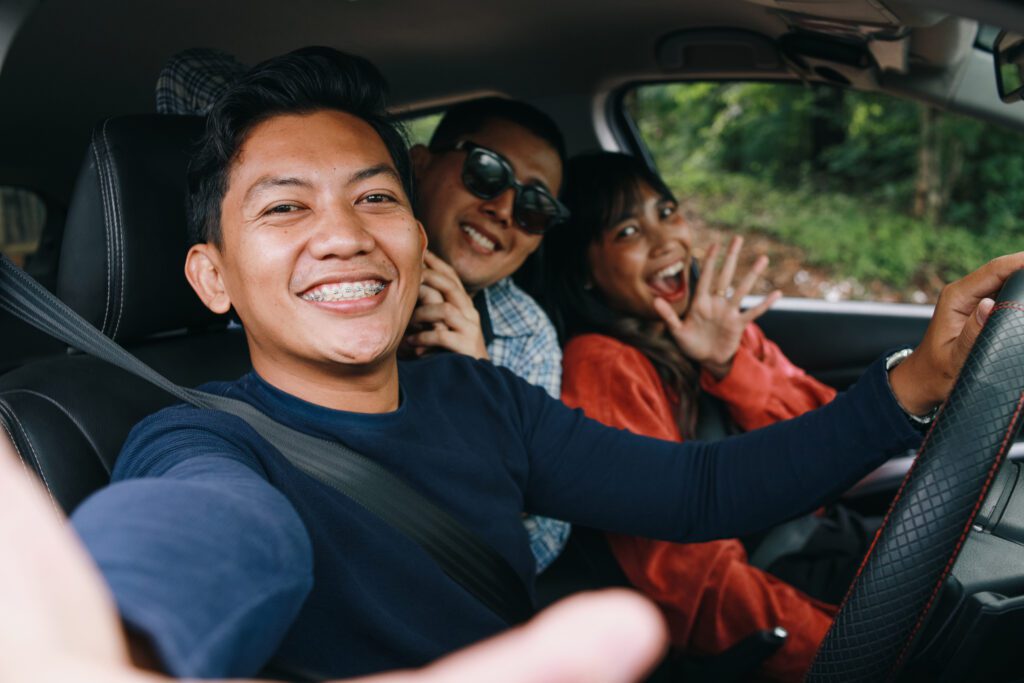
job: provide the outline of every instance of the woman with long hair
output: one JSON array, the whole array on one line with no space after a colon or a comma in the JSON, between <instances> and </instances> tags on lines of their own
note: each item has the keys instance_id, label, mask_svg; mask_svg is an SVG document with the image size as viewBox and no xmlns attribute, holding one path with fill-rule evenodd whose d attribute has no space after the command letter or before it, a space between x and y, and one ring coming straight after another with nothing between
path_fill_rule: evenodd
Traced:
<instances>
[{"instance_id":1,"label":"woman with long hair","mask_svg":"<svg viewBox=\"0 0 1024 683\"><path fill-rule=\"evenodd\" d=\"M577 157L569 163L563 197L573 217L545 238L547 304L564 342L562 400L607 424L657 438L679 441L695 436L698 392L706 392L724 401L735 424L747 431L799 415L830 401L836 393L795 367L753 322L779 298L775 291L750 310L742 311L739 304L768 264L762 255L749 272L736 279L741 239L733 239L719 268L716 245L707 250L701 275L697 278L691 231L670 189L642 161L628 155L602 152ZM761 673L775 680L801 680L830 624L835 608L750 565L742 543L734 539L688 545L610 534L611 549L631 582L660 605L669 623L673 644L691 655L719 654L757 630L783 626L790 634L784 646L761 665Z\"/></svg>"}]
</instances>

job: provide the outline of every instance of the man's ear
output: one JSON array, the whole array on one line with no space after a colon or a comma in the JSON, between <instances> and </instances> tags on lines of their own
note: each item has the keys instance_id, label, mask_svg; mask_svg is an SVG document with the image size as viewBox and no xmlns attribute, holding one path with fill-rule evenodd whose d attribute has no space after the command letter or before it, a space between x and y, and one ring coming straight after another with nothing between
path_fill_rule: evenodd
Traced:
<instances>
[{"instance_id":1,"label":"man's ear","mask_svg":"<svg viewBox=\"0 0 1024 683\"><path fill-rule=\"evenodd\" d=\"M220 255L216 247L208 243L201 243L192 246L187 255L185 266L185 276L194 290L207 308L216 313L221 314L227 313L231 307L231 301L225 286L222 274Z\"/></svg>"},{"instance_id":2,"label":"man's ear","mask_svg":"<svg viewBox=\"0 0 1024 683\"><path fill-rule=\"evenodd\" d=\"M420 178L433 158L433 155L425 145L421 144L415 144L410 148L409 152L412 163L413 172L416 177Z\"/></svg>"},{"instance_id":3,"label":"man's ear","mask_svg":"<svg viewBox=\"0 0 1024 683\"><path fill-rule=\"evenodd\" d=\"M421 261L424 257L428 249L428 237L423 224L421 221L417 220L417 225L419 229L421 241L422 248L421 249Z\"/></svg>"}]
</instances>

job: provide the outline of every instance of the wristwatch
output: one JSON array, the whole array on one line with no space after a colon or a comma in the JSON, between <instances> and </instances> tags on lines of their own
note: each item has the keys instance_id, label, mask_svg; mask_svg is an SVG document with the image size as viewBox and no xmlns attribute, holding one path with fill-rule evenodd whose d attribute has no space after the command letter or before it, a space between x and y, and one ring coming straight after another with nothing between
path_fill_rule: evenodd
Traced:
<instances>
[{"instance_id":1,"label":"wristwatch","mask_svg":"<svg viewBox=\"0 0 1024 683\"><path fill-rule=\"evenodd\" d=\"M922 416L911 413L897 399L897 403L906 416L913 422L918 425L930 425L934 420L941 406L937 405L926 414ZM885 360L886 377L888 382L888 373L894 368L905 360L913 353L914 349L910 348L903 348L887 356ZM891 382L888 386L892 392Z\"/></svg>"}]
</instances>

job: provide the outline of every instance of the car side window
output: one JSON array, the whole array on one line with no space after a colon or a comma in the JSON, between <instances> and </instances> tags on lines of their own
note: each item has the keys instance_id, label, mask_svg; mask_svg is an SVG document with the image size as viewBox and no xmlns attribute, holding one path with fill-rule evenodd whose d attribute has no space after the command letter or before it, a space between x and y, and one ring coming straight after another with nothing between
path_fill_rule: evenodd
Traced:
<instances>
[{"instance_id":1,"label":"car side window","mask_svg":"<svg viewBox=\"0 0 1024 683\"><path fill-rule=\"evenodd\" d=\"M443 112L435 112L424 115L414 115L408 118L405 118L401 121L406 128L408 134L410 145L421 144L428 145L430 138L443 116Z\"/></svg>"},{"instance_id":2,"label":"car side window","mask_svg":"<svg viewBox=\"0 0 1024 683\"><path fill-rule=\"evenodd\" d=\"M38 249L43 228L46 221L46 207L41 198L31 191L13 187L0 187L0 252L11 259L14 263L23 268L31 257Z\"/></svg>"},{"instance_id":3,"label":"car side window","mask_svg":"<svg viewBox=\"0 0 1024 683\"><path fill-rule=\"evenodd\" d=\"M745 234L748 263L760 252L772 259L761 291L779 288L788 296L841 300L934 303L943 284L963 276L995 255L1021 250L1024 238L1024 135L989 123L879 93L866 93L824 85L753 82L689 82L638 86L627 93L623 102L652 158L695 226L698 246L724 234Z\"/></svg>"}]
</instances>

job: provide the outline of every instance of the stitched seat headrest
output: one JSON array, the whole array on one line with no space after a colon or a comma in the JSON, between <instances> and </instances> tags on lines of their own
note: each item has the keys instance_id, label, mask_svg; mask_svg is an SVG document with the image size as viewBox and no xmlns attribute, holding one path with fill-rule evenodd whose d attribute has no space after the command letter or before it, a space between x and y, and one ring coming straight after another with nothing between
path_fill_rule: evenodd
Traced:
<instances>
[{"instance_id":1,"label":"stitched seat headrest","mask_svg":"<svg viewBox=\"0 0 1024 683\"><path fill-rule=\"evenodd\" d=\"M205 128L201 117L139 115L111 118L97 125L71 200L59 265L57 296L110 337L123 343L170 331L227 324L225 316L217 316L204 307L184 277L184 261L188 248L186 213L187 169L193 148Z\"/></svg>"}]
</instances>

